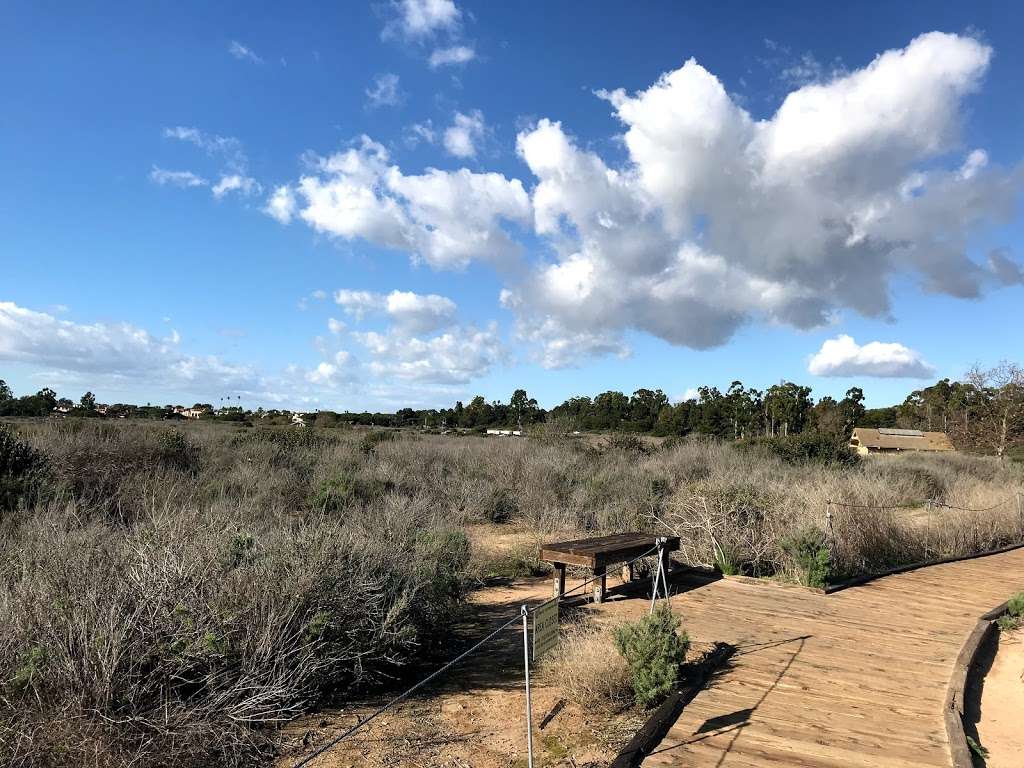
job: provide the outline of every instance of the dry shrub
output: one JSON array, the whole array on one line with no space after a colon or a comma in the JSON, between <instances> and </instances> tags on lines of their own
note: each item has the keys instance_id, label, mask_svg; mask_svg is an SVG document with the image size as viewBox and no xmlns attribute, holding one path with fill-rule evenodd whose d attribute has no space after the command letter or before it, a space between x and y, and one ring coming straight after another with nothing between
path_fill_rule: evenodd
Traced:
<instances>
[{"instance_id":1,"label":"dry shrub","mask_svg":"<svg viewBox=\"0 0 1024 768\"><path fill-rule=\"evenodd\" d=\"M634 697L630 672L627 662L616 649L612 631L581 619L563 625L560 644L544 659L542 670L545 678L562 689L573 702L588 708L621 708L631 704Z\"/></svg>"},{"instance_id":2,"label":"dry shrub","mask_svg":"<svg viewBox=\"0 0 1024 768\"><path fill-rule=\"evenodd\" d=\"M824 530L829 499L882 508L833 507L833 578L943 555L976 552L1024 537L1015 502L1001 503L1024 485L1021 468L978 457L950 455L873 456L853 467L796 464L708 439L671 440L658 450L628 450L622 444L593 446L563 435L518 439L457 438L390 432L385 440L358 430L243 429L225 424L160 424L54 420L19 424L19 438L45 457L47 471L35 503L20 490L0 521L0 765L240 765L271 749L263 723L291 718L324 699L372 688L435 643L455 610L470 553L459 527L502 519L501 530L524 531L536 538L627 530L672 530L683 537L683 560L753 573L800 576L797 557L781 545L801 531L809 541ZM616 702L620 683L608 634L570 629L558 657L566 668L578 668L578 695ZM512 547L497 569L518 573L533 569L535 543ZM926 499L987 512L897 508Z\"/></svg>"}]
</instances>

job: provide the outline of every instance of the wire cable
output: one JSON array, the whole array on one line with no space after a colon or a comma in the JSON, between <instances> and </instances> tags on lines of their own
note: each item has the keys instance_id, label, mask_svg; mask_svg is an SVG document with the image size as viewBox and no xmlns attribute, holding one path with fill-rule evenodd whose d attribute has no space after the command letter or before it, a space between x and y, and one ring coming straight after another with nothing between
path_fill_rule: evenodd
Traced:
<instances>
[{"instance_id":1,"label":"wire cable","mask_svg":"<svg viewBox=\"0 0 1024 768\"><path fill-rule=\"evenodd\" d=\"M338 736L330 740L293 765L293 768L302 768L330 750L378 717L455 666L460 662L481 648L508 627L522 619L525 614L521 611L465 651L437 670L388 702L373 713ZM526 615L532 614L544 606L554 601L560 602L567 596L600 578L606 574L596 574L575 587L549 599L526 611ZM658 551L659 547L655 546L646 552L622 564L623 566L631 564Z\"/></svg>"}]
</instances>

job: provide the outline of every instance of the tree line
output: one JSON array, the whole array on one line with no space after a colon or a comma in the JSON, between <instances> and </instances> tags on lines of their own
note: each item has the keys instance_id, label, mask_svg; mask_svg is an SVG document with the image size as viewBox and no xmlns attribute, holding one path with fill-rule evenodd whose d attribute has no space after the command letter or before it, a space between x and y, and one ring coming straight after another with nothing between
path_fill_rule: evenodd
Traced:
<instances>
[{"instance_id":1,"label":"tree line","mask_svg":"<svg viewBox=\"0 0 1024 768\"><path fill-rule=\"evenodd\" d=\"M616 431L666 436L699 433L727 439L780 438L807 433L847 436L854 426L906 428L947 432L958 446L1003 455L1009 448L1024 442L1024 370L1006 361L990 369L972 368L961 382L945 379L910 393L900 405L866 409L863 389L852 386L839 401L828 395L814 401L811 388L787 380L761 390L734 380L724 392L715 387L700 386L696 396L673 403L662 390L640 388L630 395L610 390L594 396L575 396L546 411L523 389L516 389L507 403L477 395L466 404L459 400L451 408L431 409L403 408L393 413L320 410L308 417L316 426L331 427L354 425L448 429L527 428L540 423L551 423L566 431ZM75 415L98 415L95 397L87 391L77 405L48 389L17 398L0 379L0 416L47 416L59 407ZM211 405L195 404L209 411L209 417L233 422L259 418L264 424L291 423L292 412L260 409L252 411L236 406L214 410ZM105 415L141 418L175 418L173 406L103 405Z\"/></svg>"}]
</instances>

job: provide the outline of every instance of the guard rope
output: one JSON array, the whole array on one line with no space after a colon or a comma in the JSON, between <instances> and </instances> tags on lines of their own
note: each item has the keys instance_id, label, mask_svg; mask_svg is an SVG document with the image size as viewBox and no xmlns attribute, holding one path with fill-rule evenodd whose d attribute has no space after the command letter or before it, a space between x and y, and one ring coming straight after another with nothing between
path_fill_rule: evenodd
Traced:
<instances>
[{"instance_id":1,"label":"guard rope","mask_svg":"<svg viewBox=\"0 0 1024 768\"><path fill-rule=\"evenodd\" d=\"M565 597L595 581L607 574L596 574L575 587L549 599L525 611L521 611L446 664L382 706L365 719L361 720L340 735L330 740L296 763L292 768L302 768L363 728L375 719L457 665L463 660L477 651L511 625L534 613L543 607L554 601L561 602ZM658 545L622 564L625 567L658 551Z\"/></svg>"},{"instance_id":2,"label":"guard rope","mask_svg":"<svg viewBox=\"0 0 1024 768\"><path fill-rule=\"evenodd\" d=\"M870 509L877 510L914 508L927 505L968 512L986 512L1005 505L1017 499L1017 494L1004 499L991 506L983 508L966 508L931 499L912 502L885 504L858 504L828 499L827 503L836 506L855 509Z\"/></svg>"}]
</instances>

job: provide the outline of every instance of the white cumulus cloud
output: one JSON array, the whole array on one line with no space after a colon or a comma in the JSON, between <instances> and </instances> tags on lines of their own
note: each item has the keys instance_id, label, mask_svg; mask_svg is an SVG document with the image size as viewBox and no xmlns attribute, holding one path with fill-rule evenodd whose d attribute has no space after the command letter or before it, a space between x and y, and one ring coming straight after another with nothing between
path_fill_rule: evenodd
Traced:
<instances>
[{"instance_id":1,"label":"white cumulus cloud","mask_svg":"<svg viewBox=\"0 0 1024 768\"><path fill-rule=\"evenodd\" d=\"M819 351L810 358L808 370L813 375L831 377L858 377L911 378L924 379L934 377L935 369L923 359L919 353L899 343L886 343L875 341L859 346L851 336L844 334L825 341Z\"/></svg>"},{"instance_id":2,"label":"white cumulus cloud","mask_svg":"<svg viewBox=\"0 0 1024 768\"><path fill-rule=\"evenodd\" d=\"M461 268L475 258L505 264L521 251L503 227L503 222L527 223L530 212L529 198L521 182L495 173L473 173L466 169L448 172L430 168L421 175L404 175L383 146L363 136L359 146L317 161L317 173L303 177L297 184L298 216L316 230L348 240L361 238L381 246L408 251L437 268Z\"/></svg>"},{"instance_id":3,"label":"white cumulus cloud","mask_svg":"<svg viewBox=\"0 0 1024 768\"><path fill-rule=\"evenodd\" d=\"M614 164L578 143L560 122L546 117L517 135L517 151L534 179L527 185L499 174L433 170L408 175L392 162L385 148L366 137L349 150L324 158L294 186L296 215L320 232L400 250L436 268L463 267L476 259L503 266L503 305L514 314L519 337L532 342L541 363L557 368L591 355L628 354L622 335L638 330L682 346L703 349L724 344L745 323L771 323L806 329L824 326L845 310L884 320L894 315L890 292L894 279L910 279L926 292L973 299L994 286L1019 283L1019 267L1008 252L998 249L986 258L971 252L978 233L1014 217L1024 176L1022 167L1000 168L982 148L962 146L961 127L970 96L981 87L993 50L973 37L933 32L912 39L906 47L884 52L858 69L839 69L792 90L772 116L757 120L733 99L716 76L692 59L638 92L600 91L623 126L624 159ZM459 113L440 139L455 157L476 157L486 129L482 113ZM527 261L510 225L532 224L537 257Z\"/></svg>"},{"instance_id":4,"label":"white cumulus cloud","mask_svg":"<svg viewBox=\"0 0 1024 768\"><path fill-rule=\"evenodd\" d=\"M483 138L485 131L485 122L481 110L473 110L468 113L457 112L454 117L453 124L445 130L443 140L445 148L451 155L460 158L466 158L475 157L477 152L477 143Z\"/></svg>"},{"instance_id":5,"label":"white cumulus cloud","mask_svg":"<svg viewBox=\"0 0 1024 768\"><path fill-rule=\"evenodd\" d=\"M384 39L399 37L410 39L423 39L444 30L451 31L457 29L461 18L461 12L452 0L399 0L392 3L392 15L386 24L382 33Z\"/></svg>"},{"instance_id":6,"label":"white cumulus cloud","mask_svg":"<svg viewBox=\"0 0 1024 768\"><path fill-rule=\"evenodd\" d=\"M282 224L286 224L290 223L295 213L297 203L292 189L287 185L282 185L275 188L263 209L267 214Z\"/></svg>"},{"instance_id":7,"label":"white cumulus cloud","mask_svg":"<svg viewBox=\"0 0 1024 768\"><path fill-rule=\"evenodd\" d=\"M143 329L128 323L78 323L19 306L11 302L0 302L0 361L25 363L66 374L87 376L90 381L131 381L147 383L165 389L173 387L199 393L228 387L248 391L261 387L260 378L252 367L229 364L215 356L187 354L180 349L180 335L175 331L165 338L155 336Z\"/></svg>"}]
</instances>

